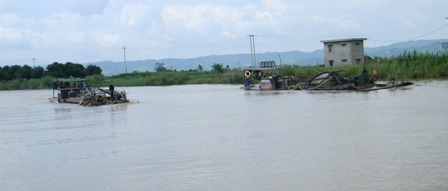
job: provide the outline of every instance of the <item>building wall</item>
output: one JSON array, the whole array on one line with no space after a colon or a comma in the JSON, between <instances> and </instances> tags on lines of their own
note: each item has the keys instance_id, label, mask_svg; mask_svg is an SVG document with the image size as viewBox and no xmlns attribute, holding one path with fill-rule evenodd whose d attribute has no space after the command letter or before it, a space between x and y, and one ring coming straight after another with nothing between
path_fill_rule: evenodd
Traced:
<instances>
[{"instance_id":1,"label":"building wall","mask_svg":"<svg viewBox=\"0 0 448 191\"><path fill-rule=\"evenodd\" d=\"M354 64L364 64L364 51L363 40L367 40L364 38L360 39L346 39L336 40L322 41L324 44L324 62L326 67L338 66Z\"/></svg>"}]
</instances>

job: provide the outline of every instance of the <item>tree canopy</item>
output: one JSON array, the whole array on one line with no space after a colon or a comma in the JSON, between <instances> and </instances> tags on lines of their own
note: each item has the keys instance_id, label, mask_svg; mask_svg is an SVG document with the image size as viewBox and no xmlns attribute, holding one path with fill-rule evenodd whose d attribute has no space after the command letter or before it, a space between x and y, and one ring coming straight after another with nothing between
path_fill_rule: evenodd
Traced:
<instances>
[{"instance_id":1,"label":"tree canopy","mask_svg":"<svg viewBox=\"0 0 448 191\"><path fill-rule=\"evenodd\" d=\"M156 62L155 65L155 69L153 69L157 72L162 72L168 70L164 67L164 63L162 62Z\"/></svg>"},{"instance_id":2,"label":"tree canopy","mask_svg":"<svg viewBox=\"0 0 448 191\"><path fill-rule=\"evenodd\" d=\"M14 66L8 66L0 67L0 80L4 80L23 79L36 79L40 78L44 76L44 70L41 66L35 67L31 67L27 65L22 66L16 65L12 65Z\"/></svg>"},{"instance_id":3,"label":"tree canopy","mask_svg":"<svg viewBox=\"0 0 448 191\"><path fill-rule=\"evenodd\" d=\"M87 68L80 64L68 62L64 64L55 62L46 67L46 71L42 66L32 67L26 65L22 66L18 65L6 66L0 67L0 80L28 79L38 79L43 77L47 75L57 78L78 77L83 78L87 76L96 75L102 75L102 70L100 67L93 65L88 65Z\"/></svg>"},{"instance_id":4,"label":"tree canopy","mask_svg":"<svg viewBox=\"0 0 448 191\"><path fill-rule=\"evenodd\" d=\"M212 71L214 71L220 73L224 73L225 70L224 69L223 65L219 63L214 63L212 66Z\"/></svg>"},{"instance_id":5,"label":"tree canopy","mask_svg":"<svg viewBox=\"0 0 448 191\"><path fill-rule=\"evenodd\" d=\"M86 75L84 66L80 64L76 64L74 63L68 62L64 64L56 62L53 63L47 66L47 71L50 76L57 78L73 77L77 77L84 78Z\"/></svg>"},{"instance_id":6,"label":"tree canopy","mask_svg":"<svg viewBox=\"0 0 448 191\"><path fill-rule=\"evenodd\" d=\"M203 66L199 64L197 68L197 71L202 72L203 70Z\"/></svg>"},{"instance_id":7,"label":"tree canopy","mask_svg":"<svg viewBox=\"0 0 448 191\"><path fill-rule=\"evenodd\" d=\"M83 78L89 75L101 75L102 69L97 66L92 65L88 65L87 68L80 64L68 62L64 64L56 62L54 62L54 63L47 66L47 71L49 75L56 78L73 77L78 77Z\"/></svg>"},{"instance_id":8,"label":"tree canopy","mask_svg":"<svg viewBox=\"0 0 448 191\"><path fill-rule=\"evenodd\" d=\"M97 75L101 75L102 73L102 69L100 67L93 65L88 65L86 68L86 75L88 76Z\"/></svg>"}]
</instances>

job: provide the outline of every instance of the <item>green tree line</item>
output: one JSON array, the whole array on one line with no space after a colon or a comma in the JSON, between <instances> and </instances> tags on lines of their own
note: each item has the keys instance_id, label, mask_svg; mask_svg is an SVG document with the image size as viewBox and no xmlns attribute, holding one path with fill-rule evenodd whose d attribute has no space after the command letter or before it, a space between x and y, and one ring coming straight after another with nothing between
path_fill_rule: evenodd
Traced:
<instances>
[{"instance_id":1,"label":"green tree line","mask_svg":"<svg viewBox=\"0 0 448 191\"><path fill-rule=\"evenodd\" d=\"M22 66L18 65L6 66L0 67L0 81L7 81L21 79L29 80L30 79L39 79L48 76L55 78L74 77L78 77L83 78L87 76L96 75L102 75L102 70L99 66L89 65L86 67L80 64L68 62L64 64L55 62L46 67L46 71L42 66L32 67L26 65Z\"/></svg>"},{"instance_id":2,"label":"green tree line","mask_svg":"<svg viewBox=\"0 0 448 191\"><path fill-rule=\"evenodd\" d=\"M39 66L37 67L31 67L27 65L22 66L16 65L12 65L14 66L6 66L0 67L0 80L4 80L25 79L38 79L44 77L45 73L44 68Z\"/></svg>"}]
</instances>

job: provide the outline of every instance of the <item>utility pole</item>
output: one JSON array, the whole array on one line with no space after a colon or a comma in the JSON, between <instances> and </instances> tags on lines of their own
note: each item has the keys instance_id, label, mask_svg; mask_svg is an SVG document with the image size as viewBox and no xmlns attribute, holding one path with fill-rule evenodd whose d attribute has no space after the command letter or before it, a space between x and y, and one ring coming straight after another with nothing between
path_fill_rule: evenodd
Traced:
<instances>
[{"instance_id":1,"label":"utility pole","mask_svg":"<svg viewBox=\"0 0 448 191\"><path fill-rule=\"evenodd\" d=\"M36 58L32 58L33 60L33 67L35 67L35 62Z\"/></svg>"},{"instance_id":2,"label":"utility pole","mask_svg":"<svg viewBox=\"0 0 448 191\"><path fill-rule=\"evenodd\" d=\"M123 47L124 53L124 60L125 68L125 72L127 75L127 70L126 57L126 47L125 46Z\"/></svg>"},{"instance_id":3,"label":"utility pole","mask_svg":"<svg viewBox=\"0 0 448 191\"><path fill-rule=\"evenodd\" d=\"M280 65L282 65L281 55L279 53L278 57L279 56Z\"/></svg>"},{"instance_id":4,"label":"utility pole","mask_svg":"<svg viewBox=\"0 0 448 191\"><path fill-rule=\"evenodd\" d=\"M252 64L253 67L256 67L256 63L255 48L254 39L254 35L252 34L253 35L249 35L250 39L251 52Z\"/></svg>"},{"instance_id":5,"label":"utility pole","mask_svg":"<svg viewBox=\"0 0 448 191\"><path fill-rule=\"evenodd\" d=\"M442 42L442 46L445 50L446 52L448 49L448 42L444 42L443 44ZM447 19L448 19L448 17L444 18Z\"/></svg>"}]
</instances>

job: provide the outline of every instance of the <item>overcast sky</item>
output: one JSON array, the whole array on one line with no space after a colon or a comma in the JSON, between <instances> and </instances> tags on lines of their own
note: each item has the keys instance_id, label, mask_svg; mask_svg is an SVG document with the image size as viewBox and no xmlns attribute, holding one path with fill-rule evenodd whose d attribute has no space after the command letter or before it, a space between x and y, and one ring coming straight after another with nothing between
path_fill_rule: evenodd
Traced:
<instances>
[{"instance_id":1,"label":"overcast sky","mask_svg":"<svg viewBox=\"0 0 448 191\"><path fill-rule=\"evenodd\" d=\"M266 52L299 50L309 52L322 48L321 40L348 38L369 38L365 43L365 47L374 47L403 41L423 39L448 39L448 0L345 0L341 1L331 0L214 0L78 0L0 0L0 65L26 64L33 66L32 58L36 58L35 65L45 66L53 62L70 62L83 63L106 60L123 61L124 53L122 46L126 46L126 57L128 61L133 60L172 58L190 58L203 56L242 53L250 53L250 43L248 35L255 35L256 52Z\"/></svg>"}]
</instances>

